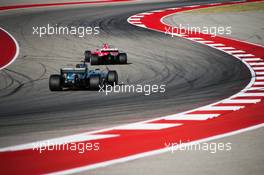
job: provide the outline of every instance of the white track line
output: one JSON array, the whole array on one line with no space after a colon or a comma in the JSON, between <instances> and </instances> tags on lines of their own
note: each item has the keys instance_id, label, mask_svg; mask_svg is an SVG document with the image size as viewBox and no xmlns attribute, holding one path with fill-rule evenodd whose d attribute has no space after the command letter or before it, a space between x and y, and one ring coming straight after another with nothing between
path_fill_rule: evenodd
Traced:
<instances>
[{"instance_id":1,"label":"white track line","mask_svg":"<svg viewBox=\"0 0 264 175\"><path fill-rule=\"evenodd\" d=\"M229 50L231 51L227 50L229 51L224 51L230 54L239 53L245 53L245 51L241 50Z\"/></svg>"},{"instance_id":2,"label":"white track line","mask_svg":"<svg viewBox=\"0 0 264 175\"><path fill-rule=\"evenodd\" d=\"M134 123L132 124L124 125L116 127L115 126L115 130L158 130L174 127L182 125L181 123L171 124L155 123Z\"/></svg>"},{"instance_id":3,"label":"white track line","mask_svg":"<svg viewBox=\"0 0 264 175\"><path fill-rule=\"evenodd\" d=\"M235 48L233 47L217 47L217 49L226 50L235 50Z\"/></svg>"},{"instance_id":4,"label":"white track line","mask_svg":"<svg viewBox=\"0 0 264 175\"><path fill-rule=\"evenodd\" d=\"M242 108L244 108L244 106L206 106L208 107L203 107L198 110L201 111L219 111L217 110L222 111L229 110L234 111L238 110Z\"/></svg>"},{"instance_id":5,"label":"white track line","mask_svg":"<svg viewBox=\"0 0 264 175\"><path fill-rule=\"evenodd\" d=\"M213 41L209 41L205 40L204 41L202 40L198 40L195 42L203 43L201 44L213 43Z\"/></svg>"},{"instance_id":6,"label":"white track line","mask_svg":"<svg viewBox=\"0 0 264 175\"><path fill-rule=\"evenodd\" d=\"M254 85L264 85L264 82L255 82ZM264 72L263 71L263 73L264 73Z\"/></svg>"},{"instance_id":7,"label":"white track line","mask_svg":"<svg viewBox=\"0 0 264 175\"><path fill-rule=\"evenodd\" d=\"M130 23L136 24L134 25L141 24L143 23L140 21L133 21Z\"/></svg>"},{"instance_id":8,"label":"white track line","mask_svg":"<svg viewBox=\"0 0 264 175\"><path fill-rule=\"evenodd\" d=\"M253 103L253 104L257 103L261 101L261 99L226 99L228 100L224 100L223 103L232 104L241 104L239 103L244 104L249 104Z\"/></svg>"},{"instance_id":9,"label":"white track line","mask_svg":"<svg viewBox=\"0 0 264 175\"><path fill-rule=\"evenodd\" d=\"M264 75L264 72L255 72L257 76L258 75Z\"/></svg>"},{"instance_id":10,"label":"white track line","mask_svg":"<svg viewBox=\"0 0 264 175\"><path fill-rule=\"evenodd\" d=\"M264 96L264 93L242 93L236 96L240 97L260 97Z\"/></svg>"},{"instance_id":11,"label":"white track line","mask_svg":"<svg viewBox=\"0 0 264 175\"><path fill-rule=\"evenodd\" d=\"M255 55L249 54L234 54L234 56L241 58L246 57L253 56Z\"/></svg>"},{"instance_id":12,"label":"white track line","mask_svg":"<svg viewBox=\"0 0 264 175\"><path fill-rule=\"evenodd\" d=\"M132 18L134 17L141 18L145 16L143 15L134 15L129 18L133 17Z\"/></svg>"},{"instance_id":13,"label":"white track line","mask_svg":"<svg viewBox=\"0 0 264 175\"><path fill-rule=\"evenodd\" d=\"M193 37L187 37L188 39L195 40L195 41L198 40L203 40L203 38Z\"/></svg>"},{"instance_id":14,"label":"white track line","mask_svg":"<svg viewBox=\"0 0 264 175\"><path fill-rule=\"evenodd\" d=\"M215 43L217 44L206 44L209 46L215 47L220 46L224 46L226 45L219 43Z\"/></svg>"},{"instance_id":15,"label":"white track line","mask_svg":"<svg viewBox=\"0 0 264 175\"><path fill-rule=\"evenodd\" d=\"M150 15L154 13L151 12L143 12L145 13L140 13L140 15Z\"/></svg>"},{"instance_id":16,"label":"white track line","mask_svg":"<svg viewBox=\"0 0 264 175\"><path fill-rule=\"evenodd\" d=\"M262 59L258 58L243 58L244 61L262 61Z\"/></svg>"},{"instance_id":17,"label":"white track line","mask_svg":"<svg viewBox=\"0 0 264 175\"><path fill-rule=\"evenodd\" d=\"M251 87L247 90L264 90L264 87Z\"/></svg>"},{"instance_id":18,"label":"white track line","mask_svg":"<svg viewBox=\"0 0 264 175\"><path fill-rule=\"evenodd\" d=\"M180 116L176 115L168 116L169 117L164 117L165 120L206 120L212 118L217 117L221 114L185 114Z\"/></svg>"},{"instance_id":19,"label":"white track line","mask_svg":"<svg viewBox=\"0 0 264 175\"><path fill-rule=\"evenodd\" d=\"M255 71L258 70L264 70L264 67L253 67L253 71L254 69Z\"/></svg>"},{"instance_id":20,"label":"white track line","mask_svg":"<svg viewBox=\"0 0 264 175\"><path fill-rule=\"evenodd\" d=\"M129 21L138 21L142 19L139 18L130 18Z\"/></svg>"},{"instance_id":21,"label":"white track line","mask_svg":"<svg viewBox=\"0 0 264 175\"><path fill-rule=\"evenodd\" d=\"M263 66L264 64L264 62L250 62L248 63L252 66Z\"/></svg>"},{"instance_id":22,"label":"white track line","mask_svg":"<svg viewBox=\"0 0 264 175\"><path fill-rule=\"evenodd\" d=\"M144 24L135 24L140 27L147 28Z\"/></svg>"},{"instance_id":23,"label":"white track line","mask_svg":"<svg viewBox=\"0 0 264 175\"><path fill-rule=\"evenodd\" d=\"M150 12L155 12L153 13L158 12L163 12L165 10L154 10Z\"/></svg>"},{"instance_id":24,"label":"white track line","mask_svg":"<svg viewBox=\"0 0 264 175\"><path fill-rule=\"evenodd\" d=\"M264 76L259 76L255 78L257 79L255 80L264 80Z\"/></svg>"}]
</instances>

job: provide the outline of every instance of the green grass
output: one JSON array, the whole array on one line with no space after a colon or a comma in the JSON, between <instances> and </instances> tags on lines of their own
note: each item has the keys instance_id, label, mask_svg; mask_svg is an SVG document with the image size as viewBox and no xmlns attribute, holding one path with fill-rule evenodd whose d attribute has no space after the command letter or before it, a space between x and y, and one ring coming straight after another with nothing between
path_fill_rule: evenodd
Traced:
<instances>
[{"instance_id":1,"label":"green grass","mask_svg":"<svg viewBox=\"0 0 264 175\"><path fill-rule=\"evenodd\" d=\"M252 11L263 11L264 9L264 2L254 2L250 3L240 4L232 5L228 5L217 7L211 7L203 9L199 9L185 12L188 13L214 13L231 12L235 12Z\"/></svg>"}]
</instances>

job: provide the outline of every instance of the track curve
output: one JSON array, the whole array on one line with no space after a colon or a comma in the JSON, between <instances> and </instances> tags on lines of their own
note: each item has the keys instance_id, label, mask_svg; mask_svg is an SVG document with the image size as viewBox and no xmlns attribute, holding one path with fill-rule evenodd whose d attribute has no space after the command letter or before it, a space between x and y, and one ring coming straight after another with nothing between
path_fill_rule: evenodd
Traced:
<instances>
[{"instance_id":1,"label":"track curve","mask_svg":"<svg viewBox=\"0 0 264 175\"><path fill-rule=\"evenodd\" d=\"M0 100L1 146L6 146L50 137L50 131L54 137L72 132L88 130L103 128L113 125L152 118L165 114L180 112L214 102L229 96L243 88L250 81L249 72L245 65L234 59L229 55L213 49L178 38L171 38L162 34L135 27L127 23L127 18L136 13L173 6L182 5L187 3L162 3L97 7L56 10L51 10L47 13L43 12L29 12L0 17L1 25L13 34L20 44L21 48L21 53L14 64L0 72L1 83ZM48 76L52 73L58 71L61 66L69 63L76 64L80 59L84 49L96 47L104 42L108 42L128 52L130 65L120 66L108 66L119 71L121 81L126 84L167 84L166 94L154 94L150 96L135 94L113 94L106 96L96 92L82 91L70 91L58 93L51 93L48 89ZM94 37L90 36L82 39L72 36L62 36L38 38L32 35L32 26L44 25L48 23L72 26L100 26L101 32L100 36ZM40 136L34 133L46 133ZM22 135L20 140L14 139ZM105 65L99 67L105 70Z\"/></svg>"}]
</instances>

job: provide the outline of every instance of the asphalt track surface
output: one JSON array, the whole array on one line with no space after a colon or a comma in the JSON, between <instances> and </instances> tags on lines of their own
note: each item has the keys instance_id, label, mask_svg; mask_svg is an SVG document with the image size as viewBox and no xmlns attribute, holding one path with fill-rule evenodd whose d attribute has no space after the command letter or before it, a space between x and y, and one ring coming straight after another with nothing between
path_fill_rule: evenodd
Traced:
<instances>
[{"instance_id":1,"label":"asphalt track surface","mask_svg":"<svg viewBox=\"0 0 264 175\"><path fill-rule=\"evenodd\" d=\"M12 65L0 72L0 147L7 146L59 136L82 131L93 130L135 121L139 121L160 116L184 111L208 104L225 98L239 91L249 82L249 72L245 65L231 56L211 48L182 39L169 36L130 25L126 21L129 16L141 12L175 6L194 4L190 1L182 2L169 2L146 4L113 5L96 7L87 6L65 9L36 10L0 15L0 25L16 38L20 46L20 55ZM48 88L48 81L49 75L58 72L60 67L70 64L75 65L82 57L83 51L88 48L96 48L105 42L112 44L128 53L128 65L115 65L106 67L119 71L119 80L125 84L166 84L166 93L159 93L148 96L141 94L111 94L107 96L99 92L83 91L50 92ZM81 38L74 36L46 36L42 38L32 35L32 26L45 26L49 23L70 26L100 26L100 35ZM106 66L98 66L104 70Z\"/></svg>"}]
</instances>

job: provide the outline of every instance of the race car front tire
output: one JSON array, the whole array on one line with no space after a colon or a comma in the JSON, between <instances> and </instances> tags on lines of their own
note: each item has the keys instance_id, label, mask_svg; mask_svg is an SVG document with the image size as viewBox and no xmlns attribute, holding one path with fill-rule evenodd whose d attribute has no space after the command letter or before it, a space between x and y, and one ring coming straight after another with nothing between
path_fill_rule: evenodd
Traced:
<instances>
[{"instance_id":1,"label":"race car front tire","mask_svg":"<svg viewBox=\"0 0 264 175\"><path fill-rule=\"evenodd\" d=\"M125 53L120 53L119 56L119 63L122 64L127 64L127 54Z\"/></svg>"},{"instance_id":2,"label":"race car front tire","mask_svg":"<svg viewBox=\"0 0 264 175\"><path fill-rule=\"evenodd\" d=\"M90 59L91 63L90 61L91 65L98 65L99 63L99 57L96 55L91 55L91 61Z\"/></svg>"},{"instance_id":3,"label":"race car front tire","mask_svg":"<svg viewBox=\"0 0 264 175\"><path fill-rule=\"evenodd\" d=\"M111 85L112 86L119 84L118 83L118 75L116 71L109 71L107 75L107 83Z\"/></svg>"},{"instance_id":4,"label":"race car front tire","mask_svg":"<svg viewBox=\"0 0 264 175\"><path fill-rule=\"evenodd\" d=\"M61 91L62 89L62 79L60 75L58 75L54 74L56 75L51 75L49 79L49 87L50 91Z\"/></svg>"},{"instance_id":5,"label":"race car front tire","mask_svg":"<svg viewBox=\"0 0 264 175\"><path fill-rule=\"evenodd\" d=\"M91 51L87 50L84 52L85 60L85 62L90 62L91 55Z\"/></svg>"},{"instance_id":6,"label":"race car front tire","mask_svg":"<svg viewBox=\"0 0 264 175\"><path fill-rule=\"evenodd\" d=\"M98 76L91 76L89 79L89 84L90 90L98 90L99 89L100 81L100 77Z\"/></svg>"}]
</instances>

